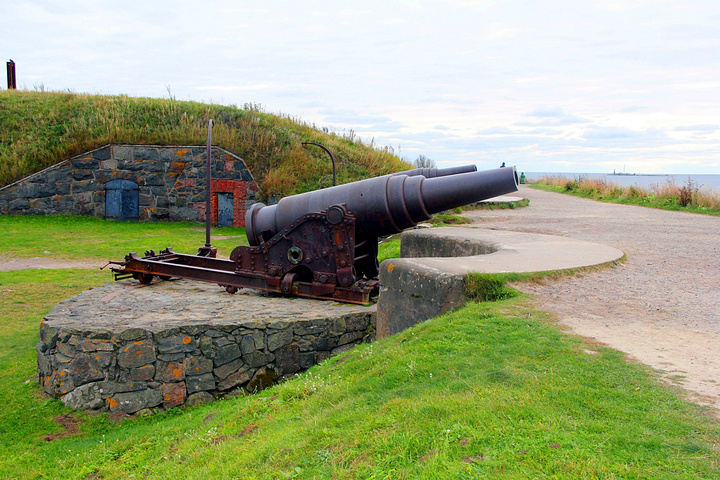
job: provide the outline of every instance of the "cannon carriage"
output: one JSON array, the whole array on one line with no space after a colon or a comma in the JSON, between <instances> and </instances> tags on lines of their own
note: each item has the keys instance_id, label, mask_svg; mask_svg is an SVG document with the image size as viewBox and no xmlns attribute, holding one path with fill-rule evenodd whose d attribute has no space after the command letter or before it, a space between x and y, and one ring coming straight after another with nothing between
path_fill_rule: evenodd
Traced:
<instances>
[{"instance_id":1,"label":"cannon carriage","mask_svg":"<svg viewBox=\"0 0 720 480\"><path fill-rule=\"evenodd\" d=\"M212 249L201 248L198 255L179 254L169 248L157 254L151 250L141 257L135 253L128 254L123 262L112 262L116 280L132 277L149 284L155 276L164 279L176 277L216 283L232 294L242 287L284 294L362 304L368 303L378 290L378 238L400 232L430 218L434 214L501 195L517 191L518 178L514 167L477 171L474 165L444 169L418 169L378 177L283 198L275 205L254 204L246 213L246 229L249 245L235 247L229 260L214 258Z\"/></svg>"}]
</instances>

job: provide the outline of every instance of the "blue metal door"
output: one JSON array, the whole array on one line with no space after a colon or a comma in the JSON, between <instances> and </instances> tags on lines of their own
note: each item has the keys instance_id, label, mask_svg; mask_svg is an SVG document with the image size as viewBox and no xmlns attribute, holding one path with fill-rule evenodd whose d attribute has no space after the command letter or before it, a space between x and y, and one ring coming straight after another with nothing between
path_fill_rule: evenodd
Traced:
<instances>
[{"instance_id":1,"label":"blue metal door","mask_svg":"<svg viewBox=\"0 0 720 480\"><path fill-rule=\"evenodd\" d=\"M120 220L137 220L139 217L139 189L137 184L128 180L111 180L105 184L105 217Z\"/></svg>"},{"instance_id":2,"label":"blue metal door","mask_svg":"<svg viewBox=\"0 0 720 480\"><path fill-rule=\"evenodd\" d=\"M222 227L229 226L233 226L233 193L217 193L218 205L218 226Z\"/></svg>"}]
</instances>

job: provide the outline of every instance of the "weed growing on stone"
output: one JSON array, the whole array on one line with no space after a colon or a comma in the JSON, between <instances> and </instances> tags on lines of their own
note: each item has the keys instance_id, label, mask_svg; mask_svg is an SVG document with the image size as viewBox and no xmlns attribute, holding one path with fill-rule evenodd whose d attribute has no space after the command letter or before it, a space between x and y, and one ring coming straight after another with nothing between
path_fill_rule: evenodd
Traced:
<instances>
[{"instance_id":1,"label":"weed growing on stone","mask_svg":"<svg viewBox=\"0 0 720 480\"><path fill-rule=\"evenodd\" d=\"M472 223L472 220L466 217L456 215L448 214L437 214L432 216L432 218L427 221L435 227L443 226L464 224L468 224Z\"/></svg>"},{"instance_id":2,"label":"weed growing on stone","mask_svg":"<svg viewBox=\"0 0 720 480\"><path fill-rule=\"evenodd\" d=\"M479 302L503 300L516 296L518 292L505 286L509 279L516 280L521 277L519 275L485 274L471 272L464 276L467 298L471 301Z\"/></svg>"}]
</instances>

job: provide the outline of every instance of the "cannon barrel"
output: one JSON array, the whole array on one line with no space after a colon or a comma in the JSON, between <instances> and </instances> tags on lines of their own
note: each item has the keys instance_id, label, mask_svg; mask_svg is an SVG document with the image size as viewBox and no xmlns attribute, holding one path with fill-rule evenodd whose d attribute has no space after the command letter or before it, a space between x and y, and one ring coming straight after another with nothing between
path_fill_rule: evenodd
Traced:
<instances>
[{"instance_id":1,"label":"cannon barrel","mask_svg":"<svg viewBox=\"0 0 720 480\"><path fill-rule=\"evenodd\" d=\"M443 168L418 168L406 171L390 174L392 176L404 175L411 176L415 176L420 175L429 178L451 175L462 173L468 173L477 171L477 167L472 164L455 167Z\"/></svg>"},{"instance_id":2,"label":"cannon barrel","mask_svg":"<svg viewBox=\"0 0 720 480\"><path fill-rule=\"evenodd\" d=\"M283 198L276 205L268 206L261 203L254 204L246 214L246 230L249 244L255 246L267 240L304 214L323 211L334 205L344 204L356 217L356 233L359 240L363 238L375 238L400 232L430 218L433 214L493 197L517 191L518 178L514 167L450 174L428 178L421 174L410 176L403 174L382 176Z\"/></svg>"}]
</instances>

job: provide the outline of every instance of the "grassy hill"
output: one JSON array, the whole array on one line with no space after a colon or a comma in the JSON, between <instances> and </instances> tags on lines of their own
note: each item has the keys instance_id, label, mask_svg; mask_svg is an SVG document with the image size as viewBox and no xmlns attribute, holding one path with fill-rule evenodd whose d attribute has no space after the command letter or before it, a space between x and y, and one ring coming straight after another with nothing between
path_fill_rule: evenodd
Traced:
<instances>
[{"instance_id":1,"label":"grassy hill","mask_svg":"<svg viewBox=\"0 0 720 480\"><path fill-rule=\"evenodd\" d=\"M242 108L165 99L133 98L125 96L101 96L59 92L7 91L0 92L0 187L80 153L111 143L183 145L204 145L207 141L207 119L214 119L213 144L224 148L243 158L258 182L264 195L287 195L331 185L331 164L326 153L317 147L302 148L301 142L318 142L332 150L338 164L338 184L411 168L388 149L364 144L351 132L342 137L290 117L263 113L258 105L247 104Z\"/></svg>"}]
</instances>

